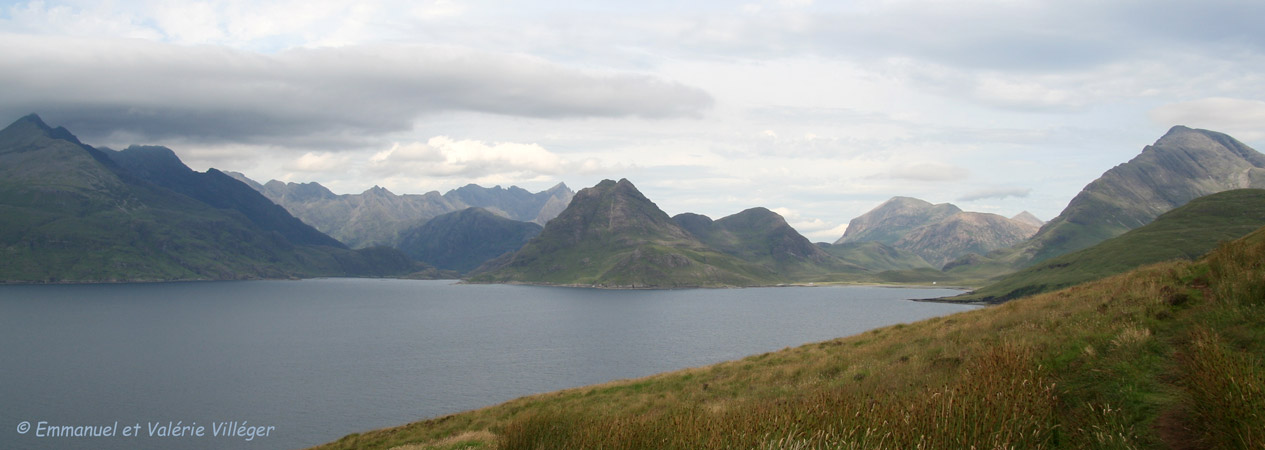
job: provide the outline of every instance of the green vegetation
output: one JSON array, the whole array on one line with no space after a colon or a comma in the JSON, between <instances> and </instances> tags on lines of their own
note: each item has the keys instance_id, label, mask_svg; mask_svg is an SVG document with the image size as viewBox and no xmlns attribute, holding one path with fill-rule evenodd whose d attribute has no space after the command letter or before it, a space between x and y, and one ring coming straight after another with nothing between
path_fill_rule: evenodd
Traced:
<instances>
[{"instance_id":1,"label":"green vegetation","mask_svg":"<svg viewBox=\"0 0 1265 450\"><path fill-rule=\"evenodd\" d=\"M1200 261L1166 261L1117 276L995 306L700 368L522 398L505 404L391 428L349 435L322 448L643 448L894 448L1265 448L1265 236L1264 227L1240 240L1222 245Z\"/></svg>"},{"instance_id":2,"label":"green vegetation","mask_svg":"<svg viewBox=\"0 0 1265 450\"><path fill-rule=\"evenodd\" d=\"M1049 291L1124 272L1143 265L1177 258L1194 259L1214 248L1220 242L1236 239L1265 224L1265 190L1246 189L1223 192L1202 197L1160 216L1153 222L1090 248L1044 261L1019 272L1007 276L970 294L954 297L953 300L998 302Z\"/></svg>"},{"instance_id":3,"label":"green vegetation","mask_svg":"<svg viewBox=\"0 0 1265 450\"><path fill-rule=\"evenodd\" d=\"M868 269L876 271L925 269L934 269L921 257L911 252L895 248L885 244L871 241L872 242L854 242L839 244L818 243L826 252L838 258Z\"/></svg>"},{"instance_id":4,"label":"green vegetation","mask_svg":"<svg viewBox=\"0 0 1265 450\"><path fill-rule=\"evenodd\" d=\"M675 222L708 247L764 268L777 275L779 279L790 282L818 282L857 278L858 275L870 272L867 268L835 257L809 241L790 226L781 215L762 207L753 208L713 221L706 216L689 213L680 214L672 218Z\"/></svg>"},{"instance_id":5,"label":"green vegetation","mask_svg":"<svg viewBox=\"0 0 1265 450\"><path fill-rule=\"evenodd\" d=\"M626 180L605 180L594 187L585 189L576 194L569 207L549 223L540 234L519 251L489 264L484 272L477 272L468 279L472 282L513 282L629 288L659 288L776 285L781 279L768 269L706 246L677 224Z\"/></svg>"}]
</instances>

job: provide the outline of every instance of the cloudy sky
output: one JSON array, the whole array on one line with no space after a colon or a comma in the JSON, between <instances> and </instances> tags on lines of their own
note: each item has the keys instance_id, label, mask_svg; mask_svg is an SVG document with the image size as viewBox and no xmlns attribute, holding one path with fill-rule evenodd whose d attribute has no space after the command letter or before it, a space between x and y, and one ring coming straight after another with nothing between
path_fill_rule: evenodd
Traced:
<instances>
[{"instance_id":1,"label":"cloudy sky","mask_svg":"<svg viewBox=\"0 0 1265 450\"><path fill-rule=\"evenodd\" d=\"M577 190L607 178L628 178L669 214L696 212L718 218L756 205L775 209L812 240L834 241L849 220L897 194L1010 216L1026 209L1048 221L1086 184L1179 124L1225 132L1260 150L1265 146L1265 34L1258 22L1265 14L1265 2L1144 0L912 0L700 2L534 2L323 0L211 2L52 0L0 2L0 122L34 112L96 146L163 145L174 149L191 167L240 171L257 180L316 181L339 193L357 193L378 184L398 193L440 192L467 184L519 186L535 191L563 182Z\"/></svg>"}]
</instances>

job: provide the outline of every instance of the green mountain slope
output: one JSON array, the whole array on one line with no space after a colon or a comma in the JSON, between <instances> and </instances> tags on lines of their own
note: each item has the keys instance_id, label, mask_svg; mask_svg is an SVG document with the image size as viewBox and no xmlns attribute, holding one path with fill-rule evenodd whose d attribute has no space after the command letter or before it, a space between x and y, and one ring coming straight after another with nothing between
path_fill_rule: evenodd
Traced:
<instances>
[{"instance_id":1,"label":"green mountain slope","mask_svg":"<svg viewBox=\"0 0 1265 450\"><path fill-rule=\"evenodd\" d=\"M769 270L715 250L702 243L676 223L625 179L617 181L607 180L577 193L563 213L549 222L540 234L519 251L482 268L469 279L473 282L514 282L630 288L661 288L765 285L777 283L779 279Z\"/></svg>"},{"instance_id":2,"label":"green mountain slope","mask_svg":"<svg viewBox=\"0 0 1265 450\"><path fill-rule=\"evenodd\" d=\"M1195 259L1216 247L1218 243L1239 238L1265 225L1265 190L1254 189L1228 191L1201 197L1173 210L1161 215L1152 222L1086 249L1049 259L1003 278L970 294L952 298L956 300L998 302L1049 291L1125 272L1140 266L1172 259Z\"/></svg>"},{"instance_id":3,"label":"green mountain slope","mask_svg":"<svg viewBox=\"0 0 1265 450\"><path fill-rule=\"evenodd\" d=\"M833 275L866 273L867 269L838 259L810 242L795 230L778 214L765 208L756 207L713 221L706 216L690 213L684 213L673 217L674 221L703 243L722 252L764 267L784 278L796 281L816 281L829 279Z\"/></svg>"},{"instance_id":4,"label":"green mountain slope","mask_svg":"<svg viewBox=\"0 0 1265 450\"><path fill-rule=\"evenodd\" d=\"M895 248L879 242L853 242L840 244L817 243L817 245L835 257L848 262L877 272L922 269L934 270L932 266L921 257L911 252Z\"/></svg>"},{"instance_id":5,"label":"green mountain slope","mask_svg":"<svg viewBox=\"0 0 1265 450\"><path fill-rule=\"evenodd\" d=\"M399 246L400 250L417 260L422 261L444 270L453 270L463 274L469 272L490 260L509 252L517 251L541 232L542 227L534 223L517 221L501 217L481 208L469 208L463 210L438 216L417 227L404 231Z\"/></svg>"},{"instance_id":6,"label":"green mountain slope","mask_svg":"<svg viewBox=\"0 0 1265 450\"><path fill-rule=\"evenodd\" d=\"M968 261L958 261L945 266L950 273L981 275L1007 273L1047 259L1089 247L1150 222L1160 215L1196 198L1222 191L1246 188L1265 188L1265 156L1227 135L1211 131L1175 126L1168 133L1131 160L1111 169L1085 187L1068 205L1060 215L1047 223L1028 241L1011 248Z\"/></svg>"},{"instance_id":7,"label":"green mountain slope","mask_svg":"<svg viewBox=\"0 0 1265 450\"><path fill-rule=\"evenodd\" d=\"M218 208L148 181L114 162L107 153L85 145L63 128L51 129L32 114L0 131L0 253L0 280L11 282L90 282L268 278L314 276L378 275L403 274L419 268L400 252L376 250L358 252L331 246L297 244L287 239L280 228L269 229L254 222L247 212L231 208Z\"/></svg>"}]
</instances>

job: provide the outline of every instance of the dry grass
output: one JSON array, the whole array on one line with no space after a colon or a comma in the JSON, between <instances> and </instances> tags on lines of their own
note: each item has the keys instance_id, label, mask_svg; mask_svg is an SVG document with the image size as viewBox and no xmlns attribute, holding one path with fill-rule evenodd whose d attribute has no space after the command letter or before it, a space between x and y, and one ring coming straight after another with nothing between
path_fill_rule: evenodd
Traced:
<instances>
[{"instance_id":1,"label":"dry grass","mask_svg":"<svg viewBox=\"0 0 1265 450\"><path fill-rule=\"evenodd\" d=\"M1263 448L1265 331L1265 243L1221 247L1208 261L1163 263L1100 281L992 307L694 369L528 397L494 407L347 437L329 448L388 448L408 443L426 443L422 448L442 448L444 438L484 432L472 441L502 449L628 448L856 449L917 448Z\"/></svg>"}]
</instances>

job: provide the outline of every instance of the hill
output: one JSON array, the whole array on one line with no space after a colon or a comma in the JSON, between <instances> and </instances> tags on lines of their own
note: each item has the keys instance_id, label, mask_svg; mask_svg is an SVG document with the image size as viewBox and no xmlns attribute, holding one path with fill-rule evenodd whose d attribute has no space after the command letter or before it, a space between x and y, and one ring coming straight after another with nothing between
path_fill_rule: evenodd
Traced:
<instances>
[{"instance_id":1,"label":"hill","mask_svg":"<svg viewBox=\"0 0 1265 450\"><path fill-rule=\"evenodd\" d=\"M349 250L276 209L268 209L262 196L248 197L252 190L216 173L196 174L161 151L116 152L87 147L65 128L49 128L38 116L29 115L0 131L0 245L6 256L0 259L0 280L8 282L92 282L275 278L315 276L377 276L402 274L422 269L401 253L387 249ZM154 183L150 179L175 186L188 194Z\"/></svg>"},{"instance_id":2,"label":"hill","mask_svg":"<svg viewBox=\"0 0 1265 450\"><path fill-rule=\"evenodd\" d=\"M1240 238L1265 224L1265 190L1245 189L1228 191L1201 197L1161 215L1152 222L1089 248L1046 260L1003 278L970 294L952 298L956 300L998 302L1049 291L1121 273L1143 265L1174 259L1195 259L1215 248L1219 243Z\"/></svg>"},{"instance_id":3,"label":"hill","mask_svg":"<svg viewBox=\"0 0 1265 450\"><path fill-rule=\"evenodd\" d=\"M673 217L674 221L704 244L745 261L760 265L786 279L797 281L825 281L832 275L866 273L868 269L840 260L813 244L790 226L782 216L765 208L756 207L713 221L706 216L686 212Z\"/></svg>"},{"instance_id":4,"label":"hill","mask_svg":"<svg viewBox=\"0 0 1265 450\"><path fill-rule=\"evenodd\" d=\"M318 183L286 183L275 180L260 184L239 173L230 173L307 223L353 248L383 245L399 248L403 231L416 227L437 216L474 207L480 207L507 218L542 225L564 210L574 194L564 183L534 194L517 187L506 189L500 187L486 188L471 184L442 194L436 191L420 194L396 194L377 185L359 194L337 195Z\"/></svg>"},{"instance_id":5,"label":"hill","mask_svg":"<svg viewBox=\"0 0 1265 450\"><path fill-rule=\"evenodd\" d=\"M1047 223L1028 241L983 257L946 264L945 270L961 275L1004 274L1058 256L1086 248L1151 222L1161 214L1202 196L1229 190L1247 188L1265 188L1265 156L1227 135L1211 131L1175 126L1152 145L1146 146L1138 156L1109 170L1085 187L1058 216Z\"/></svg>"},{"instance_id":6,"label":"hill","mask_svg":"<svg viewBox=\"0 0 1265 450\"><path fill-rule=\"evenodd\" d=\"M523 248L480 269L469 278L470 282L510 282L628 288L656 288L774 285L779 279L769 270L710 248L680 226L625 179L617 181L605 180L576 194L568 207Z\"/></svg>"},{"instance_id":7,"label":"hill","mask_svg":"<svg viewBox=\"0 0 1265 450\"><path fill-rule=\"evenodd\" d=\"M1176 261L1152 265L1109 278L1000 305L699 368L525 397L495 406L390 428L353 434L318 449L467 448L532 449L536 448L685 449L773 448L1258 448L1265 444L1265 310L1265 232L1263 228L1196 261Z\"/></svg>"},{"instance_id":8,"label":"hill","mask_svg":"<svg viewBox=\"0 0 1265 450\"><path fill-rule=\"evenodd\" d=\"M534 223L511 220L494 214L482 208L469 208L463 210L438 216L420 226L404 231L398 248L409 256L444 270L453 270L462 274L469 272L490 260L507 253L516 251L541 232L542 227Z\"/></svg>"}]
</instances>

